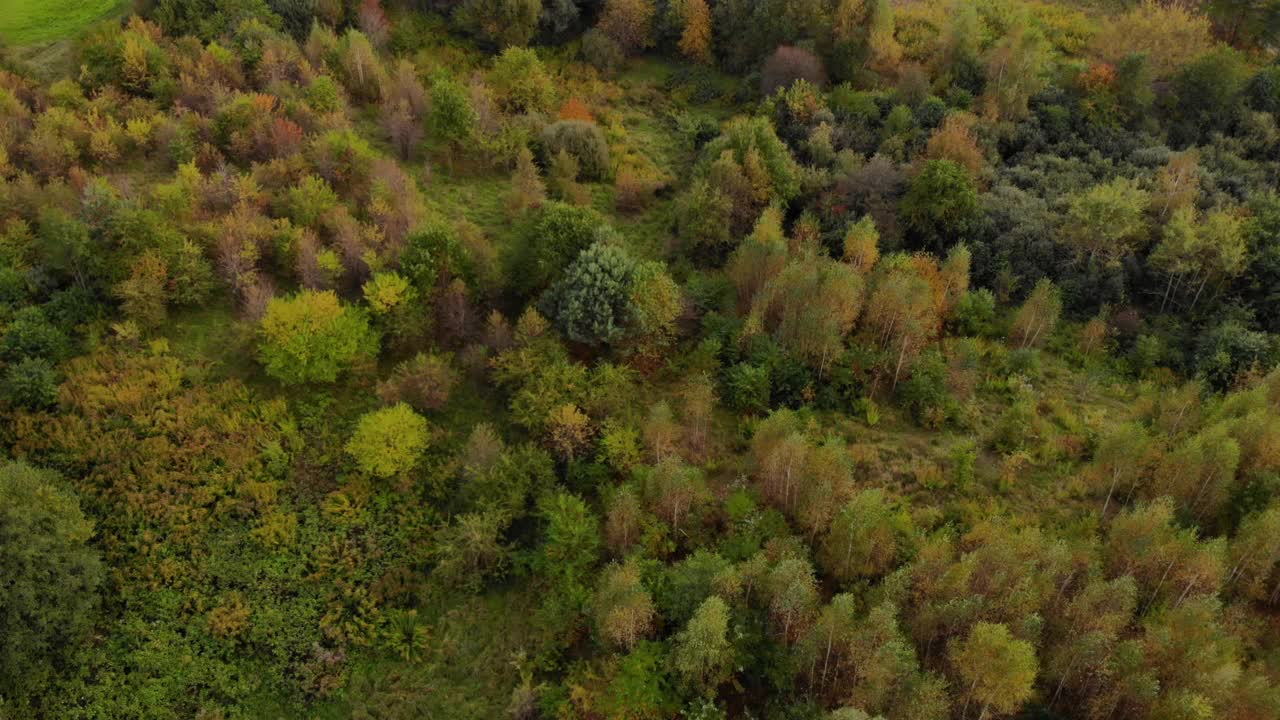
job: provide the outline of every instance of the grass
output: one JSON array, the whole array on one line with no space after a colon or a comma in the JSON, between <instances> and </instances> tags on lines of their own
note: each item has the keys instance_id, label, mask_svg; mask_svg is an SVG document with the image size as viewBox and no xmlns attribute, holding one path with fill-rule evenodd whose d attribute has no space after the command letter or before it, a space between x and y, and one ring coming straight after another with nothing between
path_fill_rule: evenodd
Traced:
<instances>
[{"instance_id":1,"label":"grass","mask_svg":"<svg viewBox=\"0 0 1280 720\"><path fill-rule=\"evenodd\" d=\"M47 44L70 38L87 26L115 14L124 6L121 0L0 0L0 39L7 44L17 47Z\"/></svg>"}]
</instances>

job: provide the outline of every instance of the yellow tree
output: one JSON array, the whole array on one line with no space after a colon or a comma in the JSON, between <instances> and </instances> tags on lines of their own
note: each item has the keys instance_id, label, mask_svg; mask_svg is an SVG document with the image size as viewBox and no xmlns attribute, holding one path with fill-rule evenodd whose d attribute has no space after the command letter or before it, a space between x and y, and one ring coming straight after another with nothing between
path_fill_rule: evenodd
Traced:
<instances>
[{"instance_id":1,"label":"yellow tree","mask_svg":"<svg viewBox=\"0 0 1280 720\"><path fill-rule=\"evenodd\" d=\"M712 19L706 0L685 0L682 12L684 25L678 48L691 61L710 65L712 61Z\"/></svg>"}]
</instances>

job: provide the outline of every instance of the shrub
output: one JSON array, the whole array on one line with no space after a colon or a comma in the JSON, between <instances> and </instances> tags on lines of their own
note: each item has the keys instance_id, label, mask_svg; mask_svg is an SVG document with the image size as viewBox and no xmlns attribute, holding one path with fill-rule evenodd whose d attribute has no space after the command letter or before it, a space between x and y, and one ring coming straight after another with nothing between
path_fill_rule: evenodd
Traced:
<instances>
[{"instance_id":1,"label":"shrub","mask_svg":"<svg viewBox=\"0 0 1280 720\"><path fill-rule=\"evenodd\" d=\"M608 177L611 169L609 148L602 131L595 123L578 120L563 120L548 125L542 133L543 153L548 161L562 151L567 153L578 160L581 178L598 180Z\"/></svg>"}]
</instances>

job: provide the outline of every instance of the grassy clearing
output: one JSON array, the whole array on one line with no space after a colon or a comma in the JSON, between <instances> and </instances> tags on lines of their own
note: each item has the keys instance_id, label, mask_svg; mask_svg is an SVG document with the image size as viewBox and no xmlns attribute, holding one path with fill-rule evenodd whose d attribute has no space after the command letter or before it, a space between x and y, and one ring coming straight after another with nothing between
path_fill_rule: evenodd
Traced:
<instances>
[{"instance_id":1,"label":"grassy clearing","mask_svg":"<svg viewBox=\"0 0 1280 720\"><path fill-rule=\"evenodd\" d=\"M46 44L70 38L88 25L111 16L120 11L124 4L121 0L0 0L0 40L17 47Z\"/></svg>"}]
</instances>

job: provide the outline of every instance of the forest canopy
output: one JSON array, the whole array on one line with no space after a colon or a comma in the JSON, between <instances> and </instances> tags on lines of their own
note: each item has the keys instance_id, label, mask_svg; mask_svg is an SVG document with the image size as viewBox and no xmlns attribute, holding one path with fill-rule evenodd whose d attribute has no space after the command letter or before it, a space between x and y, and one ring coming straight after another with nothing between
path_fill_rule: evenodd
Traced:
<instances>
[{"instance_id":1,"label":"forest canopy","mask_svg":"<svg viewBox=\"0 0 1280 720\"><path fill-rule=\"evenodd\" d=\"M95 719L389 718L885 720L1274 720L1280 706L1280 2L1216 0L146 0L82 4L0 0L0 574L0 718Z\"/></svg>"}]
</instances>

